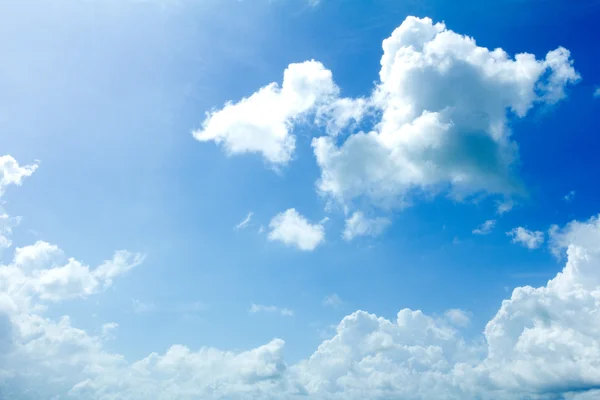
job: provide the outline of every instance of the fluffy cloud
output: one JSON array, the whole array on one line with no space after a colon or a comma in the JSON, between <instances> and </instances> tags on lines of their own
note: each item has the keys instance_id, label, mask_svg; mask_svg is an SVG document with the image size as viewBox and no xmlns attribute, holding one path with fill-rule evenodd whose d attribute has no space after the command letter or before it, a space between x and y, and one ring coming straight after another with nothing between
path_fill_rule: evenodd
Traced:
<instances>
[{"instance_id":1,"label":"fluffy cloud","mask_svg":"<svg viewBox=\"0 0 600 400\"><path fill-rule=\"evenodd\" d=\"M274 216L269 225L270 231L268 235L269 240L282 242L287 245L294 246L303 251L311 251L324 241L325 237L324 228L323 224L312 224L293 208Z\"/></svg>"},{"instance_id":2,"label":"fluffy cloud","mask_svg":"<svg viewBox=\"0 0 600 400\"><path fill-rule=\"evenodd\" d=\"M375 236L379 235L388 227L391 222L386 218L381 217L373 218L368 218L361 212L358 211L353 213L351 217L346 220L343 234L343 238L349 241L358 236Z\"/></svg>"},{"instance_id":3,"label":"fluffy cloud","mask_svg":"<svg viewBox=\"0 0 600 400\"><path fill-rule=\"evenodd\" d=\"M292 132L294 124L302 120L311 113L315 113L318 108L337 96L339 90L332 80L332 73L317 61L307 61L302 63L290 64L285 71L281 87L276 83L269 84L250 96L235 103L228 103L221 109L209 113L201 128L192 133L198 141L214 141L223 145L228 154L259 153L271 164L285 164L289 162L295 149L295 138Z\"/></svg>"},{"instance_id":4,"label":"fluffy cloud","mask_svg":"<svg viewBox=\"0 0 600 400\"><path fill-rule=\"evenodd\" d=\"M261 313L272 313L279 314L282 316L293 316L294 312L287 308L280 308L276 306L272 305L266 305L252 304L249 310L250 314Z\"/></svg>"},{"instance_id":5,"label":"fluffy cloud","mask_svg":"<svg viewBox=\"0 0 600 400\"><path fill-rule=\"evenodd\" d=\"M117 251L113 258L104 262L100 265L93 269L72 258L61 263L62 252L59 248L42 241L39 241L32 245L16 249L14 258L12 263L0 266L0 291L13 298L22 298L27 304L34 298L44 301L56 302L77 297L86 297L105 289L111 285L114 278L123 274L143 262L143 256L125 251Z\"/></svg>"},{"instance_id":6,"label":"fluffy cloud","mask_svg":"<svg viewBox=\"0 0 600 400\"><path fill-rule=\"evenodd\" d=\"M38 164L27 165L25 166L20 166L18 162L10 155L0 156L0 195L2 195L6 186L11 185L21 185L24 177L31 176L38 166Z\"/></svg>"},{"instance_id":7,"label":"fluffy cloud","mask_svg":"<svg viewBox=\"0 0 600 400\"><path fill-rule=\"evenodd\" d=\"M496 223L496 220L487 220L481 225L477 228L472 231L473 234L480 235L485 235L490 234Z\"/></svg>"},{"instance_id":8,"label":"fluffy cloud","mask_svg":"<svg viewBox=\"0 0 600 400\"><path fill-rule=\"evenodd\" d=\"M479 192L509 194L522 191L521 185L514 173L514 163L518 158L517 146L510 137L509 118L524 117L533 106L540 103L554 103L565 97L565 87L579 79L566 49L562 48L549 52L545 59L537 60L530 53L517 54L513 59L502 49L491 50L477 46L474 39L453 32L440 23L434 24L430 19L409 17L383 43L380 80L370 101L381 117L372 130L351 135L340 145L331 137L313 138L313 148L322 173L318 186L322 193L344 203L364 195L382 206L401 206L411 202L407 195L450 189L453 195L460 197Z\"/></svg>"},{"instance_id":9,"label":"fluffy cloud","mask_svg":"<svg viewBox=\"0 0 600 400\"><path fill-rule=\"evenodd\" d=\"M596 98L600 98L600 87L599 87L597 88L596 88L593 94L593 97Z\"/></svg>"},{"instance_id":10,"label":"fluffy cloud","mask_svg":"<svg viewBox=\"0 0 600 400\"><path fill-rule=\"evenodd\" d=\"M536 249L540 247L544 242L545 238L544 233L540 231L534 231L528 230L522 227L517 227L506 233L508 236L512 237L512 243L519 243L524 246L530 249Z\"/></svg>"}]
</instances>

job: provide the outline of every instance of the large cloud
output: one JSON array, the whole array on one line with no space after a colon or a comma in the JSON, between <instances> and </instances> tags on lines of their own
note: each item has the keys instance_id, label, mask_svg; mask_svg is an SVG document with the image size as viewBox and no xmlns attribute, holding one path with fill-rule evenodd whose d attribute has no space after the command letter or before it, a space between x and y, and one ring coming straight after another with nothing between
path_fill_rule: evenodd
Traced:
<instances>
[{"instance_id":1,"label":"large cloud","mask_svg":"<svg viewBox=\"0 0 600 400\"><path fill-rule=\"evenodd\" d=\"M455 196L464 196L480 191L510 195L523 189L513 170L518 156L517 144L512 140L508 124L511 117L524 117L535 104L553 104L565 97L565 87L577 81L579 76L572 66L569 51L562 48L549 52L543 60L537 60L533 54L517 54L513 59L502 49L490 50L476 45L475 40L447 29L443 23L434 24L430 19L409 17L384 41L379 82L371 99L372 106L381 113L381 118L371 131L351 135L340 145L330 135L313 139L314 151L322 173L318 186L321 192L345 203L359 196L366 196L380 205L389 206L404 205L411 200L406 196L412 192L435 192L449 188Z\"/></svg>"}]
</instances>

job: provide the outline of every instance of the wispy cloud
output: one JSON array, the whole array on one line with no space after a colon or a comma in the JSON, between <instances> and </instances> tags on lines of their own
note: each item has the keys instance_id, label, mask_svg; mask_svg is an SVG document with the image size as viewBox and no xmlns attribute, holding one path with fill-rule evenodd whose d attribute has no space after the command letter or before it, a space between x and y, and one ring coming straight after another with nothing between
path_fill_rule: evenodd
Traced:
<instances>
[{"instance_id":1,"label":"wispy cloud","mask_svg":"<svg viewBox=\"0 0 600 400\"><path fill-rule=\"evenodd\" d=\"M472 231L473 234L480 235L486 235L490 233L493 229L496 223L496 220L487 220L481 225L477 228Z\"/></svg>"},{"instance_id":2,"label":"wispy cloud","mask_svg":"<svg viewBox=\"0 0 600 400\"><path fill-rule=\"evenodd\" d=\"M593 97L596 98L600 98L600 87L597 87L594 92Z\"/></svg>"},{"instance_id":3,"label":"wispy cloud","mask_svg":"<svg viewBox=\"0 0 600 400\"><path fill-rule=\"evenodd\" d=\"M327 296L326 296L322 302L323 306L335 308L340 308L343 304L343 302L341 298L335 293L332 294Z\"/></svg>"},{"instance_id":4,"label":"wispy cloud","mask_svg":"<svg viewBox=\"0 0 600 400\"><path fill-rule=\"evenodd\" d=\"M567 202L572 202L576 195L576 191L572 190L562 198Z\"/></svg>"},{"instance_id":5,"label":"wispy cloud","mask_svg":"<svg viewBox=\"0 0 600 400\"><path fill-rule=\"evenodd\" d=\"M266 305L252 304L248 312L252 314L259 313L269 313L278 314L282 316L293 316L294 314L293 310L286 308L280 308L276 306L272 305Z\"/></svg>"},{"instance_id":6,"label":"wispy cloud","mask_svg":"<svg viewBox=\"0 0 600 400\"><path fill-rule=\"evenodd\" d=\"M235 230L238 230L246 228L249 224L250 223L253 216L253 212L249 212L243 220L234 227Z\"/></svg>"},{"instance_id":7,"label":"wispy cloud","mask_svg":"<svg viewBox=\"0 0 600 400\"><path fill-rule=\"evenodd\" d=\"M544 243L545 237L544 233L540 231L534 231L528 230L522 227L517 227L506 233L508 236L512 237L512 243L518 243L530 249L537 249Z\"/></svg>"}]
</instances>

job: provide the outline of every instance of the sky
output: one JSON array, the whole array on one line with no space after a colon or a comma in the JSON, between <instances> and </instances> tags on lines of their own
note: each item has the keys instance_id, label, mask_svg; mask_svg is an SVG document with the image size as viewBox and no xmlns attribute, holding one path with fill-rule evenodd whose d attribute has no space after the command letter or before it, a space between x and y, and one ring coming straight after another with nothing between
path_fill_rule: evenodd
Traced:
<instances>
[{"instance_id":1,"label":"sky","mask_svg":"<svg viewBox=\"0 0 600 400\"><path fill-rule=\"evenodd\" d=\"M116 399L512 399L584 400L600 398L600 186L596 184L600 170L600 50L597 0L456 0L319 0L0 0L0 399Z\"/></svg>"}]
</instances>

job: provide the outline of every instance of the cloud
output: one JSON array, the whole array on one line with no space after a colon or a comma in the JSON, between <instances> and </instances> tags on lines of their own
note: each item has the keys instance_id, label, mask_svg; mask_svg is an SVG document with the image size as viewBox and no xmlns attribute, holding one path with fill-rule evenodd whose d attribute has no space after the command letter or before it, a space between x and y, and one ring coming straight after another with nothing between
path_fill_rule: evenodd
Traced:
<instances>
[{"instance_id":1,"label":"cloud","mask_svg":"<svg viewBox=\"0 0 600 400\"><path fill-rule=\"evenodd\" d=\"M570 202L574 200L576 193L576 191L572 190L562 198L567 202Z\"/></svg>"},{"instance_id":2,"label":"cloud","mask_svg":"<svg viewBox=\"0 0 600 400\"><path fill-rule=\"evenodd\" d=\"M86 297L104 290L112 285L113 279L142 263L144 255L122 251L116 252L112 259L106 261L93 269L72 258L60 263L62 252L59 248L41 240L32 245L16 249L13 262L7 265L0 265L0 278L5 281L4 288L9 295L22 298L29 303L34 298L44 301L57 302L78 297Z\"/></svg>"},{"instance_id":3,"label":"cloud","mask_svg":"<svg viewBox=\"0 0 600 400\"><path fill-rule=\"evenodd\" d=\"M491 50L477 46L474 39L449 30L441 23L434 24L429 18L408 17L383 43L380 79L369 102L379 116L372 130L349 135L340 146L331 136L316 137L312 143L321 173L318 188L322 194L346 204L355 198L366 197L381 206L406 206L422 192L431 193L449 190L453 196L461 197L480 192L506 194L522 192L522 186L515 174L515 162L518 158L517 144L511 140L509 122L511 118L522 118L537 104L554 104L565 96L565 87L578 81L580 77L573 68L568 50L561 48L549 52L542 61L527 53L517 54L513 59L502 49Z\"/></svg>"},{"instance_id":4,"label":"cloud","mask_svg":"<svg viewBox=\"0 0 600 400\"><path fill-rule=\"evenodd\" d=\"M117 329L119 325L115 322L110 322L102 325L101 330L101 336L105 338L113 338L113 332Z\"/></svg>"},{"instance_id":5,"label":"cloud","mask_svg":"<svg viewBox=\"0 0 600 400\"><path fill-rule=\"evenodd\" d=\"M378 236L390 225L391 221L386 218L379 217L371 219L365 217L362 212L357 211L353 213L351 217L346 220L343 234L343 238L348 241L352 240L358 236Z\"/></svg>"},{"instance_id":6,"label":"cloud","mask_svg":"<svg viewBox=\"0 0 600 400\"><path fill-rule=\"evenodd\" d=\"M281 308L271 305L264 305L252 304L249 310L250 314L261 313L273 313L278 314L282 316L293 316L294 312L287 308Z\"/></svg>"},{"instance_id":7,"label":"cloud","mask_svg":"<svg viewBox=\"0 0 600 400\"><path fill-rule=\"evenodd\" d=\"M511 211L514 206L514 202L511 200L506 200L504 201L498 202L496 203L497 207L497 214L502 215L510 211Z\"/></svg>"},{"instance_id":8,"label":"cloud","mask_svg":"<svg viewBox=\"0 0 600 400\"><path fill-rule=\"evenodd\" d=\"M459 309L450 309L445 312L444 315L450 323L456 326L461 327L465 327L470 325L471 321L470 313L464 311Z\"/></svg>"},{"instance_id":9,"label":"cloud","mask_svg":"<svg viewBox=\"0 0 600 400\"><path fill-rule=\"evenodd\" d=\"M597 88L596 88L593 94L593 97L596 98L600 98L600 87L599 87Z\"/></svg>"},{"instance_id":10,"label":"cloud","mask_svg":"<svg viewBox=\"0 0 600 400\"><path fill-rule=\"evenodd\" d=\"M477 228L472 231L473 234L480 235L486 235L490 233L493 229L496 223L496 220L487 220L481 225Z\"/></svg>"},{"instance_id":11,"label":"cloud","mask_svg":"<svg viewBox=\"0 0 600 400\"><path fill-rule=\"evenodd\" d=\"M58 247L41 241L33 245L17 248L10 264L0 266L0 388L4 397L24 399L73 397L94 400L125 398L133 400L155 399L262 399L303 397L321 399L380 399L399 398L411 400L450 399L590 399L597 395L600 384L600 259L600 215L583 222L575 221L551 231L552 246L556 251L567 252L565 267L543 287L517 287L488 323L481 337L466 340L461 330L469 324L470 314L458 309L447 310L442 317L430 316L419 310L401 309L393 320L359 310L343 318L329 338L321 343L310 356L290 365L284 359L284 341L276 338L261 346L249 350L227 351L206 347L194 350L179 344L172 345L163 353L153 353L133 363L104 347L106 336L114 335L115 324L105 324L99 337L73 326L68 316L55 319L41 315L47 307L52 306L53 298L42 298L49 288L41 283L45 271L59 270L58 277L73 271L74 277L63 280L49 292L64 299L90 295L105 287L104 283L130 269L123 260L136 261L121 254L93 269L66 258ZM292 311L273 306L253 305L249 311L288 314ZM102 282L91 285L89 275Z\"/></svg>"},{"instance_id":12,"label":"cloud","mask_svg":"<svg viewBox=\"0 0 600 400\"><path fill-rule=\"evenodd\" d=\"M0 156L0 195L2 195L6 186L13 185L21 186L23 178L31 176L38 167L38 163L24 166L20 166L18 162L10 155Z\"/></svg>"},{"instance_id":13,"label":"cloud","mask_svg":"<svg viewBox=\"0 0 600 400\"><path fill-rule=\"evenodd\" d=\"M253 216L253 212L249 212L245 218L239 223L236 225L234 229L237 230L243 229L247 227L251 220Z\"/></svg>"},{"instance_id":14,"label":"cloud","mask_svg":"<svg viewBox=\"0 0 600 400\"><path fill-rule=\"evenodd\" d=\"M312 224L293 208L276 215L271 221L269 225L270 231L268 235L269 240L274 241L279 241L287 245L294 246L303 251L311 251L324 241L325 237L324 228L323 224Z\"/></svg>"},{"instance_id":15,"label":"cloud","mask_svg":"<svg viewBox=\"0 0 600 400\"><path fill-rule=\"evenodd\" d=\"M270 163L277 165L287 164L291 159L295 149L295 137L292 132L295 124L304 121L309 114L316 112L319 107L336 97L339 90L332 80L332 73L317 61L307 61L302 63L290 64L284 72L281 88L277 83L272 83L236 103L227 103L222 109L213 111L207 115L200 129L193 132L193 136L200 141L213 141L222 145L228 154L259 153Z\"/></svg>"},{"instance_id":16,"label":"cloud","mask_svg":"<svg viewBox=\"0 0 600 400\"><path fill-rule=\"evenodd\" d=\"M341 298L335 293L332 294L327 296L326 296L322 302L323 306L335 308L340 308L343 304L343 302Z\"/></svg>"},{"instance_id":17,"label":"cloud","mask_svg":"<svg viewBox=\"0 0 600 400\"><path fill-rule=\"evenodd\" d=\"M11 217L4 213L0 215L0 249L9 247L12 245L12 241L9 237L12 236L12 229L20 224L20 217Z\"/></svg>"},{"instance_id":18,"label":"cloud","mask_svg":"<svg viewBox=\"0 0 600 400\"><path fill-rule=\"evenodd\" d=\"M540 231L534 231L528 230L522 227L517 227L506 233L508 236L512 237L512 243L518 243L530 249L536 249L540 247L544 242L545 238L544 233Z\"/></svg>"}]
</instances>

